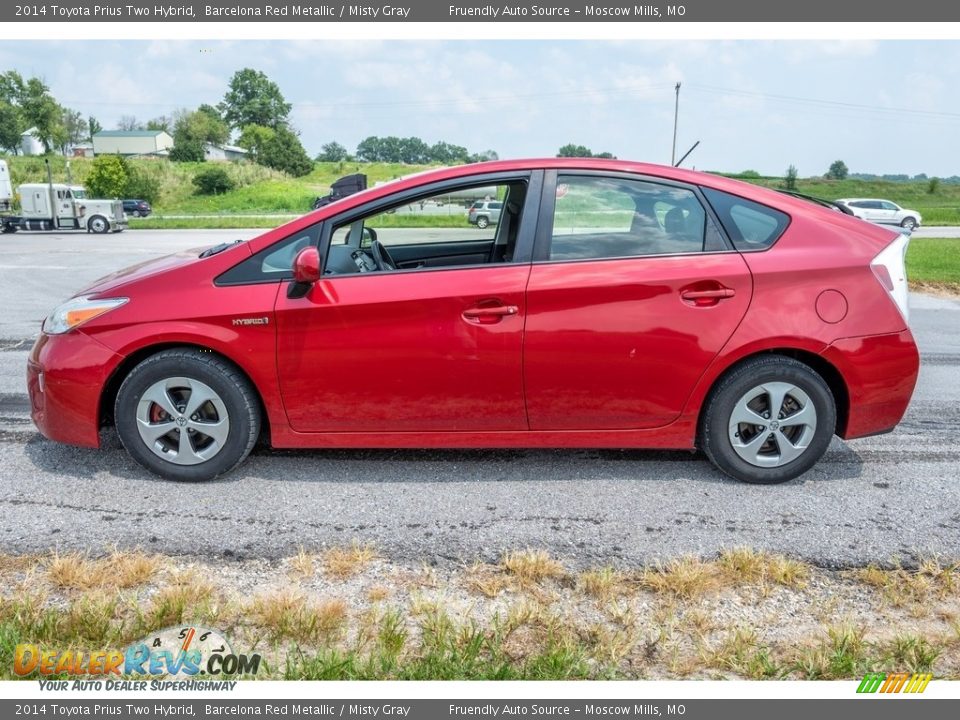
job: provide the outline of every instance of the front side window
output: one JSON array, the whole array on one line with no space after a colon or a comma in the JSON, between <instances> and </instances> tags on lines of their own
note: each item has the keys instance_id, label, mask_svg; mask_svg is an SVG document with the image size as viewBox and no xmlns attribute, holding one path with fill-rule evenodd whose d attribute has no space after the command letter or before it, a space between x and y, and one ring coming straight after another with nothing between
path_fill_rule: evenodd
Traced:
<instances>
[{"instance_id":1,"label":"front side window","mask_svg":"<svg viewBox=\"0 0 960 720\"><path fill-rule=\"evenodd\" d=\"M333 221L324 274L339 275L384 271L397 271L506 262L513 261L527 188L527 180L514 180L491 185L465 185L427 196L417 197L386 207L380 206L368 215Z\"/></svg>"},{"instance_id":2,"label":"front side window","mask_svg":"<svg viewBox=\"0 0 960 720\"><path fill-rule=\"evenodd\" d=\"M702 252L725 249L722 238L694 192L689 189L640 180L588 176L562 175L558 178L549 260L575 260Z\"/></svg>"}]
</instances>

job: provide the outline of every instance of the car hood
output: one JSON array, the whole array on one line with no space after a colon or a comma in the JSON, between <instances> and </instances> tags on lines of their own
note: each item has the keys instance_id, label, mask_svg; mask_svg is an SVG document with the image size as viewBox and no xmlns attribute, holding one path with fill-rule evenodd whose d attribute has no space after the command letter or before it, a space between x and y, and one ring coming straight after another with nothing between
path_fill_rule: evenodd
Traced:
<instances>
[{"instance_id":1,"label":"car hood","mask_svg":"<svg viewBox=\"0 0 960 720\"><path fill-rule=\"evenodd\" d=\"M130 266L100 278L87 288L77 295L97 295L102 296L116 292L121 289L151 277L172 272L181 272L199 263L233 254L229 252L222 252L207 258L201 258L200 254L210 246L203 246L160 257ZM235 250L249 254L249 249L241 250L247 243L238 243Z\"/></svg>"}]
</instances>

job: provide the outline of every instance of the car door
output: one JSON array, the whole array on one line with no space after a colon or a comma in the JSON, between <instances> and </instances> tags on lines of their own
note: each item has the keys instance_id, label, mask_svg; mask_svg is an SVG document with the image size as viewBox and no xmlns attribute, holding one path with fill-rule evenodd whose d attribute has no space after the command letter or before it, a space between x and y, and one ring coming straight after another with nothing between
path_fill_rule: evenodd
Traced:
<instances>
[{"instance_id":1,"label":"car door","mask_svg":"<svg viewBox=\"0 0 960 720\"><path fill-rule=\"evenodd\" d=\"M526 430L521 358L525 300L542 173L481 178L487 183L505 181L532 185L514 221L516 243L509 254L485 253L466 266L451 254L453 265L425 264L399 270L350 272L350 262L334 271L329 261L326 274L302 297L289 297L281 291L277 303L277 366L283 401L291 427L298 432L449 432ZM323 255L343 254L343 248L329 244L332 236L383 210L383 202L325 220L320 245ZM477 233L464 222L462 211L453 216L458 226L450 232L474 247ZM405 204L423 198L423 194L400 198ZM371 226L363 225L363 237L371 237ZM457 191L456 185L428 191ZM361 245L352 252L366 253ZM404 230L414 221L405 219Z\"/></svg>"},{"instance_id":2,"label":"car door","mask_svg":"<svg viewBox=\"0 0 960 720\"><path fill-rule=\"evenodd\" d=\"M751 276L743 258L728 245L698 189L652 178L562 172L547 174L533 265L528 283L524 359L528 418L532 430L603 429L635 429L662 426L678 417L695 383L737 327L751 300Z\"/></svg>"},{"instance_id":3,"label":"car door","mask_svg":"<svg viewBox=\"0 0 960 720\"><path fill-rule=\"evenodd\" d=\"M880 208L879 215L880 219L878 222L885 224L899 224L900 218L898 217L899 211L899 207L893 203L888 201L879 201Z\"/></svg>"}]
</instances>

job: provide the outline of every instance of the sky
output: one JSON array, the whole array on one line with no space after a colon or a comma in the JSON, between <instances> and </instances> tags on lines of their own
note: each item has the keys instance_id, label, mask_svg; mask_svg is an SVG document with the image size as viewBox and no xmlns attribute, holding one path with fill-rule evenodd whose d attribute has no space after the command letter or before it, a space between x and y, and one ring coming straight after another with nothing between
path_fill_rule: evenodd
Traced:
<instances>
[{"instance_id":1,"label":"sky","mask_svg":"<svg viewBox=\"0 0 960 720\"><path fill-rule=\"evenodd\" d=\"M113 129L122 114L143 120L222 100L232 73L247 66L266 72L293 106L291 121L311 157L325 144L335 140L352 151L367 135L417 136L429 143L444 140L476 152L492 148L501 158L554 156L561 145L573 142L629 160L670 163L676 83L680 82L677 158L697 141L701 142L683 165L698 169L783 175L790 164L804 177L824 174L832 161L842 159L852 172L943 176L960 175L960 41L631 41L451 40L447 41L327 40L251 41L0 41L0 69L43 78L61 104L97 118L105 129Z\"/></svg>"}]
</instances>

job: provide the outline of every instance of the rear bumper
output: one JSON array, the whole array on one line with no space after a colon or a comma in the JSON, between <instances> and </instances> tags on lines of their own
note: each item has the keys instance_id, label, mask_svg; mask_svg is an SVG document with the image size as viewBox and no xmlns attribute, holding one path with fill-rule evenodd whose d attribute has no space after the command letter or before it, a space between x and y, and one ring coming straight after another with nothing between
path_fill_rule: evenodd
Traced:
<instances>
[{"instance_id":1,"label":"rear bumper","mask_svg":"<svg viewBox=\"0 0 960 720\"><path fill-rule=\"evenodd\" d=\"M845 439L850 439L889 432L899 423L907 409L916 384L919 367L919 354L912 334L908 329L899 333L835 340L822 355L838 369L846 382L849 398L849 409L845 425L838 428L838 434Z\"/></svg>"},{"instance_id":2,"label":"rear bumper","mask_svg":"<svg viewBox=\"0 0 960 720\"><path fill-rule=\"evenodd\" d=\"M27 365L27 384L31 405L31 418L41 433L49 439L78 446L99 447L99 406L102 390L111 372L123 358L81 332L74 331L61 335L52 336L41 333L32 350Z\"/></svg>"}]
</instances>

